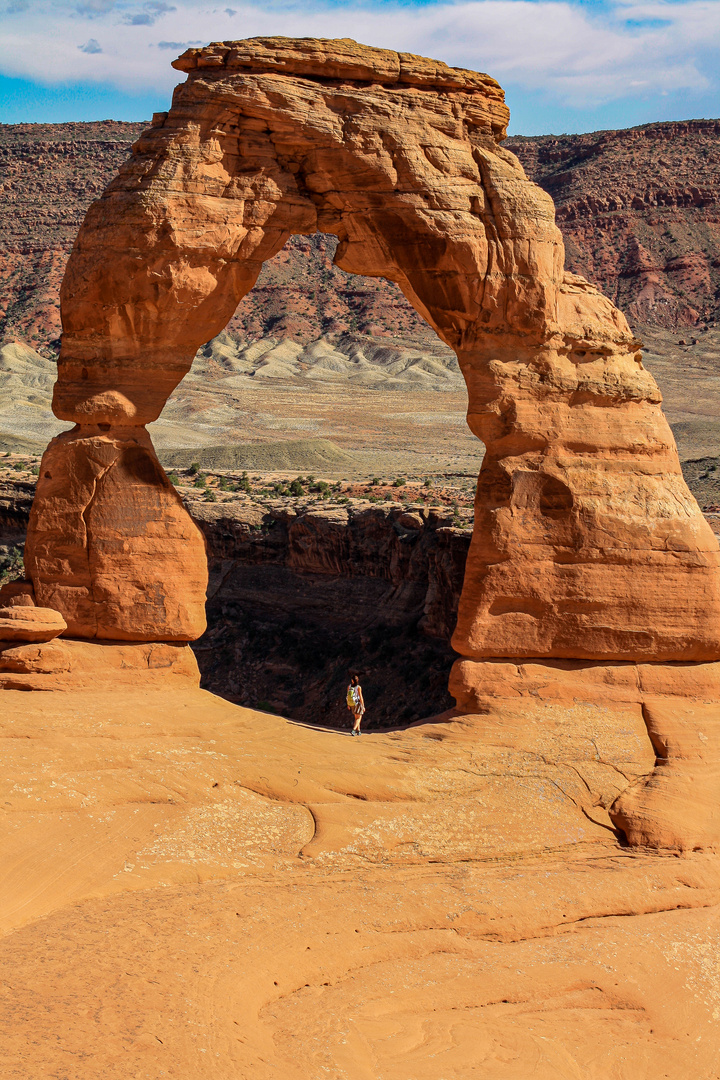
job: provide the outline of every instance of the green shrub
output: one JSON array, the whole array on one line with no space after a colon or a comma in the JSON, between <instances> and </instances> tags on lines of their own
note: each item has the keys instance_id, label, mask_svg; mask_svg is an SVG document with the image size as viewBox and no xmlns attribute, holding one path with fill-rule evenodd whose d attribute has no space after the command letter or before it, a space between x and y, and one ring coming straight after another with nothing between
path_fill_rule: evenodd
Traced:
<instances>
[{"instance_id":1,"label":"green shrub","mask_svg":"<svg viewBox=\"0 0 720 1080\"><path fill-rule=\"evenodd\" d=\"M217 496L212 489L208 489L205 496L205 502L217 502Z\"/></svg>"},{"instance_id":2,"label":"green shrub","mask_svg":"<svg viewBox=\"0 0 720 1080\"><path fill-rule=\"evenodd\" d=\"M180 482L179 476L178 476L177 472L173 470L168 475L169 480L174 486L178 486Z\"/></svg>"},{"instance_id":3,"label":"green shrub","mask_svg":"<svg viewBox=\"0 0 720 1080\"><path fill-rule=\"evenodd\" d=\"M24 571L23 553L21 549L17 547L13 547L8 550L4 550L0 548L0 584L23 577Z\"/></svg>"},{"instance_id":4,"label":"green shrub","mask_svg":"<svg viewBox=\"0 0 720 1080\"><path fill-rule=\"evenodd\" d=\"M201 473L197 473L194 482L194 487L202 489L207 487L207 479L205 475Z\"/></svg>"},{"instance_id":5,"label":"green shrub","mask_svg":"<svg viewBox=\"0 0 720 1080\"><path fill-rule=\"evenodd\" d=\"M192 463L189 469L189 472L192 477L198 474L200 468L198 463Z\"/></svg>"},{"instance_id":6,"label":"green shrub","mask_svg":"<svg viewBox=\"0 0 720 1080\"><path fill-rule=\"evenodd\" d=\"M301 478L299 477L290 482L289 490L292 495L297 497L305 495L305 490Z\"/></svg>"}]
</instances>

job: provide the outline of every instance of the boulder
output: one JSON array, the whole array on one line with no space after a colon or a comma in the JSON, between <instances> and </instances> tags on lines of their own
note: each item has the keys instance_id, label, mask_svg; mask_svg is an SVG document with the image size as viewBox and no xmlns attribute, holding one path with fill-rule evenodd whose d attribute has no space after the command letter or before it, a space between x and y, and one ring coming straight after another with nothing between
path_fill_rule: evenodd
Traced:
<instances>
[{"instance_id":1,"label":"boulder","mask_svg":"<svg viewBox=\"0 0 720 1080\"><path fill-rule=\"evenodd\" d=\"M48 642L62 634L67 628L67 623L59 612L47 607L12 606L0 608L0 642Z\"/></svg>"}]
</instances>

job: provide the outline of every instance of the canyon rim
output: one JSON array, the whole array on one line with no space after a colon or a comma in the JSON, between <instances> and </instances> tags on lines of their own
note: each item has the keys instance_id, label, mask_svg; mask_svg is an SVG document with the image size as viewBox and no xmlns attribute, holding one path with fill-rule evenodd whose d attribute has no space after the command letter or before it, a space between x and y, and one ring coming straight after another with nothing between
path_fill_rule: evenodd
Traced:
<instances>
[{"instance_id":1,"label":"canyon rim","mask_svg":"<svg viewBox=\"0 0 720 1080\"><path fill-rule=\"evenodd\" d=\"M489 76L345 40L260 38L187 50L173 65L188 75L82 224L61 286L63 336L53 408L76 427L54 439L43 457L26 545L26 580L0 590L0 664L9 783L3 953L11 1076L60 1075L68 1053L77 1077L183 1075L312 1077L584 1077L625 1080L643 1075L716 1077L720 975L717 965L720 679L720 551L685 482L658 391L623 315L585 279L567 273L552 203L502 145L509 115L501 89ZM202 634L207 573L203 539L157 461L147 430L203 345L224 327L268 260L295 233L337 235L336 263L348 272L391 279L456 355L468 387L468 424L487 449L477 484L474 527L454 638L453 712L402 731L348 739L229 705L201 691L188 642ZM21 1023L39 1001L43 1034L28 1042Z\"/></svg>"}]
</instances>

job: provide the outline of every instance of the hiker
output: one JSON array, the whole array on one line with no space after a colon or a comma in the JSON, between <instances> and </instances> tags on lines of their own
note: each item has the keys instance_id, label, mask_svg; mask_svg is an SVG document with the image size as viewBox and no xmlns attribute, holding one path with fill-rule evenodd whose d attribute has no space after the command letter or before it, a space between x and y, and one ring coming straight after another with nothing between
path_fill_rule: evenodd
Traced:
<instances>
[{"instance_id":1,"label":"hiker","mask_svg":"<svg viewBox=\"0 0 720 1080\"><path fill-rule=\"evenodd\" d=\"M353 675L348 686L346 695L347 707L352 712L354 719L354 725L350 735L357 736L361 735L360 727L365 708L361 685L360 687L358 675Z\"/></svg>"}]
</instances>

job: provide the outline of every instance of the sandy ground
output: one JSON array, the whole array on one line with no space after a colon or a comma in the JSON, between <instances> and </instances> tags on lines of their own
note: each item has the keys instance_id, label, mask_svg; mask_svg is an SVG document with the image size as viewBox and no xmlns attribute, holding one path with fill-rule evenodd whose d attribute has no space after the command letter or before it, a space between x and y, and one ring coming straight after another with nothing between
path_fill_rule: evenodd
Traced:
<instances>
[{"instance_id":1,"label":"sandy ground","mask_svg":"<svg viewBox=\"0 0 720 1080\"><path fill-rule=\"evenodd\" d=\"M3 780L0 971L3 1077L11 1080L85 1080L175 1077L185 1080L325 1080L637 1080L641 1077L716 1080L720 1055L720 867L716 858L698 853L682 858L629 850L620 844L603 808L629 780L651 768L653 757L639 711L593 704L529 701L498 715L463 717L355 739L236 707L199 690L3 693L0 726Z\"/></svg>"}]
</instances>

